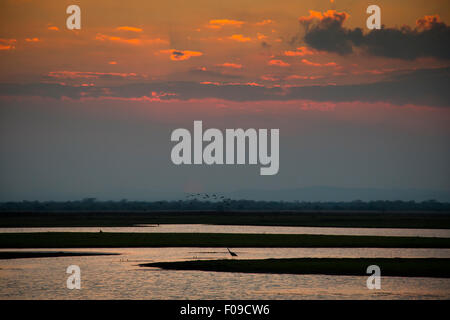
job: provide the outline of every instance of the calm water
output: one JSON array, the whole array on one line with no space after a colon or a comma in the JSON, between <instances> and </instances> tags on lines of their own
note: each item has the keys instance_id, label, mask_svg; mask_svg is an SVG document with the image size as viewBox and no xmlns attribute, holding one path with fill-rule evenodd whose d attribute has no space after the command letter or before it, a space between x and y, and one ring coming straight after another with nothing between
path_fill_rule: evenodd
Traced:
<instances>
[{"instance_id":1,"label":"calm water","mask_svg":"<svg viewBox=\"0 0 450 320\"><path fill-rule=\"evenodd\" d=\"M396 236L444 237L450 239L450 229L405 229L383 228L334 228L312 227L254 226L228 225L181 224L162 224L160 225L144 225L132 227L92 227L36 228L0 228L0 233L13 232L99 232L100 229L105 232L161 232L178 233L182 232L203 233L251 233L284 234L317 234L340 235L363 235Z\"/></svg>"},{"instance_id":2,"label":"calm water","mask_svg":"<svg viewBox=\"0 0 450 320\"><path fill-rule=\"evenodd\" d=\"M99 252L109 252L122 253L118 256L64 257L52 258L0 260L0 299L198 299L450 299L450 279L382 277L382 290L367 290L366 285L366 277L356 276L298 275L226 273L195 271L168 271L155 268L147 268L137 267L139 263L162 261L173 261L197 259L215 259L230 258L225 248L96 248L92 249L71 249L65 251ZM360 248L234 248L240 258L332 257L450 257L450 249L394 249ZM81 267L82 290L66 290L66 267L73 264ZM33 250L27 249L23 251L62 251L54 249L45 249Z\"/></svg>"}]
</instances>

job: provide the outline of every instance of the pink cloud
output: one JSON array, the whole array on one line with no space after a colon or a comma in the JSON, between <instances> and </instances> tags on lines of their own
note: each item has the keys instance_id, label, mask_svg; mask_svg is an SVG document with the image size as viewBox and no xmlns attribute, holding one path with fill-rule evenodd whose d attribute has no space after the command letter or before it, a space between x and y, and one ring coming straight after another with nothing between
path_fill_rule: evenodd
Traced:
<instances>
[{"instance_id":1,"label":"pink cloud","mask_svg":"<svg viewBox=\"0 0 450 320\"><path fill-rule=\"evenodd\" d=\"M284 52L285 56L301 56L312 55L316 53L316 51L308 48L304 46L297 48L296 51L286 51Z\"/></svg>"},{"instance_id":2,"label":"pink cloud","mask_svg":"<svg viewBox=\"0 0 450 320\"><path fill-rule=\"evenodd\" d=\"M259 77L261 78L259 79L266 81L272 81L272 82L280 80L278 78L268 75L263 75Z\"/></svg>"},{"instance_id":3,"label":"pink cloud","mask_svg":"<svg viewBox=\"0 0 450 320\"><path fill-rule=\"evenodd\" d=\"M287 80L313 80L323 78L323 76L305 76L295 75L291 75L284 78Z\"/></svg>"},{"instance_id":4,"label":"pink cloud","mask_svg":"<svg viewBox=\"0 0 450 320\"><path fill-rule=\"evenodd\" d=\"M0 37L0 50L10 50L15 49L15 45L17 41L16 39L1 39Z\"/></svg>"},{"instance_id":5,"label":"pink cloud","mask_svg":"<svg viewBox=\"0 0 450 320\"><path fill-rule=\"evenodd\" d=\"M226 62L226 63L216 65L218 66L228 68L236 69L240 69L242 68L242 64L230 63Z\"/></svg>"},{"instance_id":6,"label":"pink cloud","mask_svg":"<svg viewBox=\"0 0 450 320\"><path fill-rule=\"evenodd\" d=\"M88 79L98 79L102 77L116 77L123 78L138 77L138 74L134 73L112 73L92 72L88 72L68 71L52 71L47 74L47 76L54 78L63 79L81 79L79 78Z\"/></svg>"},{"instance_id":7,"label":"pink cloud","mask_svg":"<svg viewBox=\"0 0 450 320\"><path fill-rule=\"evenodd\" d=\"M291 66L290 65L290 64L281 60L275 59L273 59L269 61L268 64L272 66L287 67Z\"/></svg>"},{"instance_id":8,"label":"pink cloud","mask_svg":"<svg viewBox=\"0 0 450 320\"><path fill-rule=\"evenodd\" d=\"M332 62L324 63L324 64L312 62L306 59L302 59L301 62L307 65L317 67L335 67L338 65L334 62Z\"/></svg>"}]
</instances>

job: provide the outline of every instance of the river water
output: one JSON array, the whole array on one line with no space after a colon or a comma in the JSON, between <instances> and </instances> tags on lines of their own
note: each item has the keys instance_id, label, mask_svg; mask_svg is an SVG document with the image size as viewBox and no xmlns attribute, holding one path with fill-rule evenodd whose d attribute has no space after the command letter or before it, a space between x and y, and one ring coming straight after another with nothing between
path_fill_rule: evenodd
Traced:
<instances>
[{"instance_id":1,"label":"river water","mask_svg":"<svg viewBox=\"0 0 450 320\"><path fill-rule=\"evenodd\" d=\"M382 277L382 286L380 290L369 290L366 286L367 277L355 276L251 274L239 273L192 271L175 271L153 268L139 267L138 264L161 261L176 261L198 259L216 259L231 258L225 248L100 248L84 249L68 249L64 251L91 252L112 252L122 254L117 256L101 256L38 258L0 260L0 299L200 299L398 299L450 299L450 279L424 278ZM450 257L450 249L392 249L370 248L232 248L238 255L237 259L264 258L316 257ZM70 290L65 287L68 275L64 272L69 265L78 265L81 270L81 290ZM62 251L54 249L25 249L22 251Z\"/></svg>"},{"instance_id":2,"label":"river water","mask_svg":"<svg viewBox=\"0 0 450 320\"><path fill-rule=\"evenodd\" d=\"M52 228L46 227L42 228L0 228L0 233L17 232L98 232L101 230L104 232L140 232L181 233L185 232L190 233L256 233L279 234L315 234L338 235L362 235L385 236L408 236L431 237L441 237L450 238L450 229L414 229L376 228L337 228L315 227L262 226L224 225L186 224L162 224L160 225L142 225L131 227L62 227Z\"/></svg>"},{"instance_id":3,"label":"river water","mask_svg":"<svg viewBox=\"0 0 450 320\"><path fill-rule=\"evenodd\" d=\"M140 263L202 259L231 259L226 248L185 248L110 248L32 249L1 249L1 251L51 251L102 252L119 253L121 255L36 258L0 260L0 299L199 299L401 299L450 299L450 279L402 277L382 277L380 290L369 290L366 286L367 277L361 276L298 275L257 274L195 271L176 271L154 268L138 267ZM188 232L318 234L450 237L449 230L414 229L330 228L290 227L246 226L184 225L148 225L146 226L107 228L17 228L0 229L0 232L98 232L100 229L105 232ZM450 249L347 248L230 248L239 255L236 259L294 258L306 257L357 257L450 258ZM78 265L81 270L81 290L66 289L66 270L69 265Z\"/></svg>"}]
</instances>

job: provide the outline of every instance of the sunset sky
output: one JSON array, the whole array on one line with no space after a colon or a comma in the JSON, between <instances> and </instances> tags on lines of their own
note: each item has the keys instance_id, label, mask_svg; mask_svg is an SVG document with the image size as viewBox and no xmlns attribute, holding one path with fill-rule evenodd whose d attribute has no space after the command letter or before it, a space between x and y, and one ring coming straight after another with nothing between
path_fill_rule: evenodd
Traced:
<instances>
[{"instance_id":1,"label":"sunset sky","mask_svg":"<svg viewBox=\"0 0 450 320\"><path fill-rule=\"evenodd\" d=\"M277 190L313 186L327 186L351 188L428 189L450 193L450 92L450 3L446 0L412 1L365 1L345 0L291 1L286 0L102 1L46 1L6 0L0 3L0 200L65 200L91 196L103 199L152 199L170 197L183 192L236 192L247 189ZM260 176L258 166L174 166L170 160L170 132L177 128L192 129L193 120L202 120L205 127L224 128L280 128L280 173L274 177ZM366 7L371 4L380 6L383 29L371 31L366 28ZM66 25L66 7L75 3L81 7L81 30L67 30Z\"/></svg>"}]
</instances>

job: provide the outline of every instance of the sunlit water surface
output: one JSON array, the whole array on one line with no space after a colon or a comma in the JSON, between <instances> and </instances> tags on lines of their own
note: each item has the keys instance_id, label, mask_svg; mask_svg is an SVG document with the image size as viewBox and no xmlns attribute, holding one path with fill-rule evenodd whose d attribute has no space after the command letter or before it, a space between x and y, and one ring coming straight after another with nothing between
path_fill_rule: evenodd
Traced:
<instances>
[{"instance_id":1,"label":"sunlit water surface","mask_svg":"<svg viewBox=\"0 0 450 320\"><path fill-rule=\"evenodd\" d=\"M231 225L216 225L194 224L162 224L160 225L142 225L131 227L63 227L51 228L47 227L41 228L0 228L0 233L17 232L98 232L101 230L104 232L138 232L181 233L185 232L190 233L256 233L279 234L316 234L339 235L356 235L389 236L408 236L431 237L441 237L450 238L450 229L423 229L367 228L348 228L304 227L272 226L253 226Z\"/></svg>"},{"instance_id":2,"label":"sunlit water surface","mask_svg":"<svg viewBox=\"0 0 450 320\"><path fill-rule=\"evenodd\" d=\"M100 248L84 249L65 249L65 251L90 252L112 252L122 254L117 256L96 256L74 257L40 258L0 260L0 299L450 299L450 279L420 278L382 277L382 290L369 290L366 286L367 277L359 276L298 275L257 274L193 271L170 271L153 268L138 267L139 263L201 259L216 259L231 258L224 248ZM238 255L237 259L264 258L316 257L450 257L450 249L392 249L370 248L232 248ZM67 267L74 264L81 267L81 290L70 290L66 288L66 280L69 275L65 273ZM25 249L22 251L63 251L55 249Z\"/></svg>"}]
</instances>

